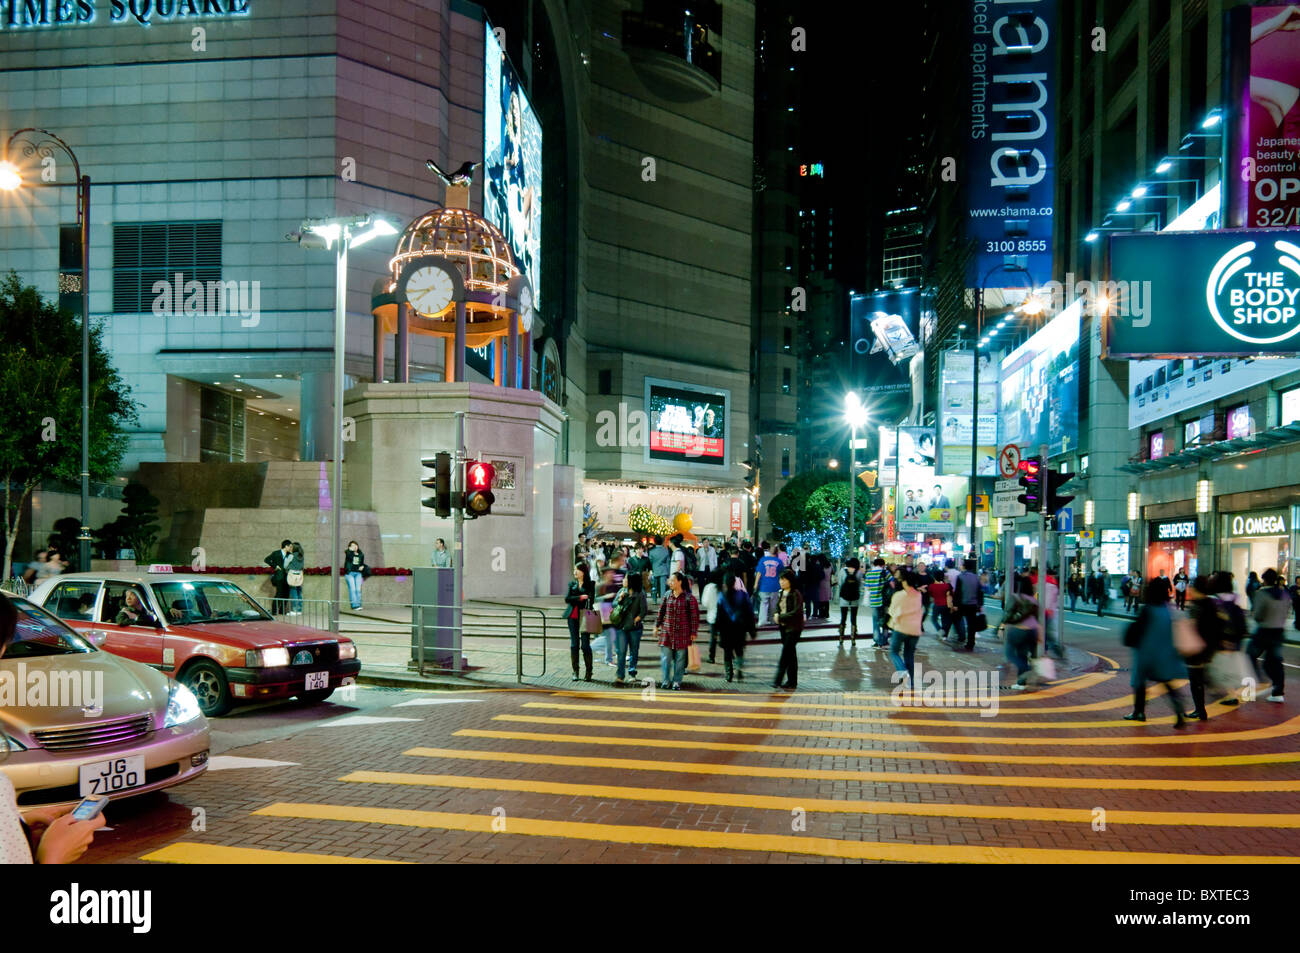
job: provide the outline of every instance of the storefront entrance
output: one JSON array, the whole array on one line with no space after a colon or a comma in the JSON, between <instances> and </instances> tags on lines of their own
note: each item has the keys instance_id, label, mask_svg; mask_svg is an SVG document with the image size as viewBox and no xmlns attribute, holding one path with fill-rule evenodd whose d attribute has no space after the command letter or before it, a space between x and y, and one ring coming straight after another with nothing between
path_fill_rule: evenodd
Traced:
<instances>
[{"instance_id":1,"label":"storefront entrance","mask_svg":"<svg viewBox=\"0 0 1300 953\"><path fill-rule=\"evenodd\" d=\"M1275 569L1284 580L1290 579L1294 569L1291 563L1291 530L1293 521L1291 508L1223 514L1222 537L1227 556L1226 567L1233 575L1233 584L1242 604L1246 606L1245 590L1251 571L1261 577L1266 570Z\"/></svg>"},{"instance_id":2,"label":"storefront entrance","mask_svg":"<svg viewBox=\"0 0 1300 953\"><path fill-rule=\"evenodd\" d=\"M1182 570L1194 579L1198 571L1197 551L1198 522L1195 517L1154 521L1149 523L1148 542L1145 577L1151 579L1163 574L1171 580Z\"/></svg>"}]
</instances>

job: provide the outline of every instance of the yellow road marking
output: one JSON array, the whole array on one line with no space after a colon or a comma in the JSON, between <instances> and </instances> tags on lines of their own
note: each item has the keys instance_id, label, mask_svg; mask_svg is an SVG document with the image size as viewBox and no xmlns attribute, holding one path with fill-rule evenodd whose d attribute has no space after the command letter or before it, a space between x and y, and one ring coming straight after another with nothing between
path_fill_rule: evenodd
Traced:
<instances>
[{"instance_id":1,"label":"yellow road marking","mask_svg":"<svg viewBox=\"0 0 1300 953\"><path fill-rule=\"evenodd\" d=\"M896 710L892 704L883 709L871 706L798 703L792 699L807 698L811 694L833 695L867 701L890 701L893 696L892 690L887 692L834 690L820 693L790 693L775 691L750 693L728 692L720 697L692 694L684 694L673 699L691 703L767 707L807 707L875 710ZM1001 704L1019 705L1068 694L1114 678L1113 673L1088 673L1069 679L1052 683L1052 687L1037 691L1028 696L1010 695L1002 698ZM551 690L552 695L567 697L628 697L630 692L625 689L599 690L559 690ZM745 698L765 699L761 701L744 701Z\"/></svg>"},{"instance_id":2,"label":"yellow road marking","mask_svg":"<svg viewBox=\"0 0 1300 953\"><path fill-rule=\"evenodd\" d=\"M893 784L905 783L1050 788L1074 788L1094 790L1176 790L1250 793L1300 791L1300 780L1222 780L1070 778L909 773L905 772L757 766L663 760L659 761L617 758L600 758L512 752L416 747L402 753L407 756L491 761L508 763L653 771L675 773L792 779L876 781Z\"/></svg>"},{"instance_id":3,"label":"yellow road marking","mask_svg":"<svg viewBox=\"0 0 1300 953\"><path fill-rule=\"evenodd\" d=\"M1226 864L1298 863L1300 858L1276 856L1214 855L1141 852L1065 850L988 846L893 844L814 837L537 820L530 818L322 804L274 803L252 813L260 815L488 833L504 824L506 834L553 837L626 844L652 844L679 847L773 852L867 860L925 862L1118 864L1187 863Z\"/></svg>"},{"instance_id":4,"label":"yellow road marking","mask_svg":"<svg viewBox=\"0 0 1300 953\"><path fill-rule=\"evenodd\" d=\"M374 771L355 771L339 779L343 782L389 784L545 794L639 801L729 806L788 812L796 809L832 813L995 819L1091 824L1093 816L1092 808L1047 808L1007 805L935 804L775 796L679 789L665 789L452 775ZM1201 826L1263 828L1300 828L1300 814L1183 812L1106 810L1107 824Z\"/></svg>"},{"instance_id":5,"label":"yellow road marking","mask_svg":"<svg viewBox=\"0 0 1300 953\"><path fill-rule=\"evenodd\" d=\"M764 720L889 725L919 725L954 728L965 727L977 727L989 730L1028 730L1051 729L1077 730L1101 728L1128 728L1133 724L1120 719L1097 721L1053 721L1011 722L999 720L994 716L971 719L885 717L862 717L843 715L817 715L777 712L702 711L697 709L668 707L655 703L647 703L637 706L626 706L587 704L567 704L551 702L526 702L520 707L555 710L642 714L655 716L676 715L698 718ZM1173 724L1174 716L1150 717L1145 724ZM931 712L950 709L929 708Z\"/></svg>"},{"instance_id":6,"label":"yellow road marking","mask_svg":"<svg viewBox=\"0 0 1300 953\"><path fill-rule=\"evenodd\" d=\"M1108 757L1072 755L1065 761L1058 755L979 754L962 752L912 752L889 749L849 749L788 745L733 743L674 738L653 738L598 736L465 728L453 732L455 736L555 743L744 752L863 759L891 759L969 763L1082 765L1099 766L1185 767L1216 767L1300 763L1300 752L1290 752L1213 756L1152 756Z\"/></svg>"},{"instance_id":7,"label":"yellow road marking","mask_svg":"<svg viewBox=\"0 0 1300 953\"><path fill-rule=\"evenodd\" d=\"M281 851L187 842L177 842L144 855L141 860L168 863L195 864L404 864L409 862L308 853Z\"/></svg>"},{"instance_id":8,"label":"yellow road marking","mask_svg":"<svg viewBox=\"0 0 1300 953\"><path fill-rule=\"evenodd\" d=\"M837 711L874 711L904 713L934 712L934 708L915 706L837 704L793 701L797 696L791 696L786 701L742 701L729 694L720 697L675 692L671 703L748 708L802 709ZM999 716L1007 715L1016 716L1074 713L1132 707L1132 695L1126 694L1096 702L1054 707L1043 707L1028 711L1007 709L1008 704L1034 701L1045 696L1042 691L1025 696L999 696ZM614 690L609 692L555 691L552 695L562 697L604 699L618 698L626 700L638 697L633 691ZM1167 693L1164 685L1156 685L1148 691L1148 702ZM961 713L973 713L981 711L977 706L943 708L946 712ZM855 693L837 693L847 698L859 697Z\"/></svg>"},{"instance_id":9,"label":"yellow road marking","mask_svg":"<svg viewBox=\"0 0 1300 953\"><path fill-rule=\"evenodd\" d=\"M932 735L838 730L805 731L801 729L679 724L666 722L497 714L492 720L499 721L596 727L637 728L652 730L718 734L747 734L882 741L893 743L923 743L1083 747L1129 745L1182 745L1270 739L1300 732L1300 715L1274 726L1233 732L1198 732L1174 736L1149 736L1140 734L1085 738L1054 736L1041 736L1033 738L1002 738L986 736Z\"/></svg>"}]
</instances>

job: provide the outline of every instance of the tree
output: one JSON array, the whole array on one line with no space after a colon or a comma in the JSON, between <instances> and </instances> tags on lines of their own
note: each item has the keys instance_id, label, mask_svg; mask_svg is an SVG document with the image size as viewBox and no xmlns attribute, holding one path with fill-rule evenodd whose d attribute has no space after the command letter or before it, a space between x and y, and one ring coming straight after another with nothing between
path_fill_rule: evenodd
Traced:
<instances>
[{"instance_id":1,"label":"tree","mask_svg":"<svg viewBox=\"0 0 1300 953\"><path fill-rule=\"evenodd\" d=\"M0 327L5 331L0 342L0 405L3 409L5 426L0 428L0 479L4 485L4 579L10 578L18 519L32 491L46 478L76 483L80 481L81 385L81 328L79 318L44 300L34 287L23 285L16 272L10 271L0 284ZM136 404L104 349L101 326L92 326L90 333L90 422L89 469L91 480L106 481L116 472L127 447L126 425L138 422Z\"/></svg>"},{"instance_id":2,"label":"tree","mask_svg":"<svg viewBox=\"0 0 1300 953\"><path fill-rule=\"evenodd\" d=\"M773 535L780 539L786 539L793 533L807 528L805 508L810 495L820 487L837 480L846 480L831 469L823 467L793 477L772 500L768 508L768 517L773 527Z\"/></svg>"},{"instance_id":3,"label":"tree","mask_svg":"<svg viewBox=\"0 0 1300 953\"><path fill-rule=\"evenodd\" d=\"M842 538L846 536L849 511L849 492L846 480L825 484L818 488L809 496L805 509L806 522L809 529L826 538ZM856 486L854 519L856 532L863 532L871 515L871 493L860 484Z\"/></svg>"},{"instance_id":4,"label":"tree","mask_svg":"<svg viewBox=\"0 0 1300 953\"><path fill-rule=\"evenodd\" d=\"M121 525L120 534L121 540L133 550L138 564L146 564L150 562L161 527L156 520L160 503L143 484L132 481L123 488L123 512L119 521Z\"/></svg>"}]
</instances>

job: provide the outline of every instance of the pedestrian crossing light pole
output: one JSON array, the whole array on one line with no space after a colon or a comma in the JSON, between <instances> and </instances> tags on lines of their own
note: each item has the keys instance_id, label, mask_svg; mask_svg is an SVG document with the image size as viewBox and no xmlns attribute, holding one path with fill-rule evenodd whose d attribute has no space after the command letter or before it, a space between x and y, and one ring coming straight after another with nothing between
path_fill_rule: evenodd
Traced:
<instances>
[{"instance_id":1,"label":"pedestrian crossing light pole","mask_svg":"<svg viewBox=\"0 0 1300 953\"><path fill-rule=\"evenodd\" d=\"M864 427L867 421L868 413L855 391L848 391L845 400L845 418L850 427L849 485L849 550L846 559L857 553L857 538L855 518L856 483L856 459L855 448L858 429Z\"/></svg>"}]
</instances>

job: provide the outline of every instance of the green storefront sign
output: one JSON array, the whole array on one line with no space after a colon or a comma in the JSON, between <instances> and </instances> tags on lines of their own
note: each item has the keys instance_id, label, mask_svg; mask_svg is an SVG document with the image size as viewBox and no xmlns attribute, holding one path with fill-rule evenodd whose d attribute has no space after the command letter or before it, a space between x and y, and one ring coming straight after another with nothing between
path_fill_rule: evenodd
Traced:
<instances>
[{"instance_id":1,"label":"green storefront sign","mask_svg":"<svg viewBox=\"0 0 1300 953\"><path fill-rule=\"evenodd\" d=\"M1104 352L1111 358L1163 358L1300 354L1300 233L1295 230L1228 230L1224 231L1124 235L1111 237L1109 280L1103 291L1110 306L1105 328Z\"/></svg>"}]
</instances>

